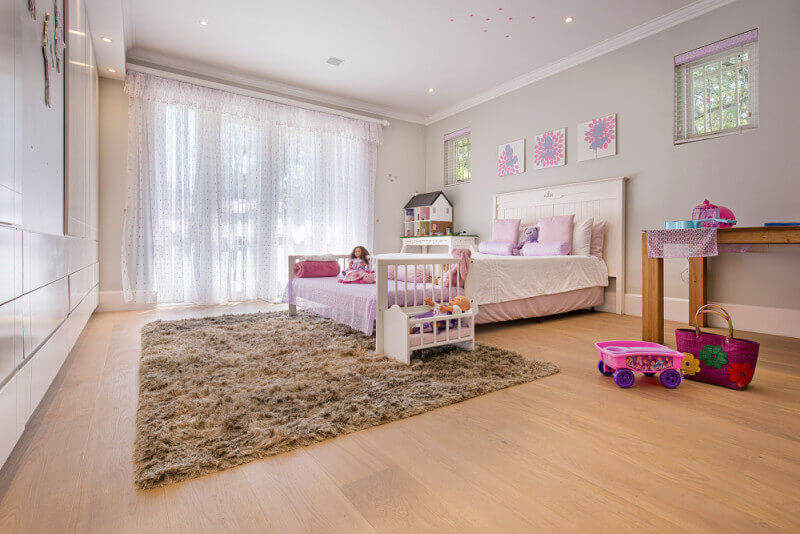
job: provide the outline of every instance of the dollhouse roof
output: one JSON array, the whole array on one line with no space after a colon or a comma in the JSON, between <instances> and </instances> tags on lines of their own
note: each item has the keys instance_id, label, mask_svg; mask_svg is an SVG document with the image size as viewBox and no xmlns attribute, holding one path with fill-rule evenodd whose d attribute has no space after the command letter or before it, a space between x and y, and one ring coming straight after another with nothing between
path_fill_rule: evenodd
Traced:
<instances>
[{"instance_id":1,"label":"dollhouse roof","mask_svg":"<svg viewBox=\"0 0 800 534\"><path fill-rule=\"evenodd\" d=\"M404 209L409 209L419 207L432 206L440 196L444 197L448 204L452 207L452 204L442 191L433 191L435 192L424 193L413 196L405 206Z\"/></svg>"}]
</instances>

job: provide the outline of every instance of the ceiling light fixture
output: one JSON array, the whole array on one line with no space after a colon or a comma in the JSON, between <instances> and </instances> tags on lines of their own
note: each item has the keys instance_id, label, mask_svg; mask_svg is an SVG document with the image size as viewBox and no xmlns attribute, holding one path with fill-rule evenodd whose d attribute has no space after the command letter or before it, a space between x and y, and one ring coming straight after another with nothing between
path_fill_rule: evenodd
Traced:
<instances>
[{"instance_id":1,"label":"ceiling light fixture","mask_svg":"<svg viewBox=\"0 0 800 534\"><path fill-rule=\"evenodd\" d=\"M107 37L102 37L101 40L106 43L111 43L112 41L112 39Z\"/></svg>"},{"instance_id":2,"label":"ceiling light fixture","mask_svg":"<svg viewBox=\"0 0 800 534\"><path fill-rule=\"evenodd\" d=\"M564 22L568 24L573 22L574 20L575 19L571 16L567 16L566 18L565 16Z\"/></svg>"},{"instance_id":3,"label":"ceiling light fixture","mask_svg":"<svg viewBox=\"0 0 800 534\"><path fill-rule=\"evenodd\" d=\"M326 61L327 64L337 67L341 65L344 61L343 59L332 56L330 56Z\"/></svg>"},{"instance_id":4,"label":"ceiling light fixture","mask_svg":"<svg viewBox=\"0 0 800 534\"><path fill-rule=\"evenodd\" d=\"M435 88L432 87L428 88L428 92L431 93L435 92L434 91L434 89Z\"/></svg>"},{"instance_id":5,"label":"ceiling light fixture","mask_svg":"<svg viewBox=\"0 0 800 534\"><path fill-rule=\"evenodd\" d=\"M73 35L83 36L87 35L83 32L78 30L72 29L71 30L70 28L69 33Z\"/></svg>"},{"instance_id":6,"label":"ceiling light fixture","mask_svg":"<svg viewBox=\"0 0 800 534\"><path fill-rule=\"evenodd\" d=\"M202 26L208 26L208 21L206 20L200 20L199 23Z\"/></svg>"},{"instance_id":7,"label":"ceiling light fixture","mask_svg":"<svg viewBox=\"0 0 800 534\"><path fill-rule=\"evenodd\" d=\"M109 68L108 71L110 73L115 73L117 72L116 69L113 68Z\"/></svg>"}]
</instances>

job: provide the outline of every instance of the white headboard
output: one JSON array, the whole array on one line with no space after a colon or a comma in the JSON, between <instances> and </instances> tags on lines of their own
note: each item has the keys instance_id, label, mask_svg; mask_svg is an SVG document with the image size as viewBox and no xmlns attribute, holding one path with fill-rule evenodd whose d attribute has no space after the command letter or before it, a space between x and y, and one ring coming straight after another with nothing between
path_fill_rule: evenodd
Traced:
<instances>
[{"instance_id":1,"label":"white headboard","mask_svg":"<svg viewBox=\"0 0 800 534\"><path fill-rule=\"evenodd\" d=\"M522 224L533 224L543 217L574 214L577 219L593 216L596 222L604 220L607 224L604 246L604 257L610 276L615 278L616 297L615 311L621 314L624 299L625 279L625 183L626 177L613 178L524 190L495 195L494 204L494 218L503 219L511 218L520 219Z\"/></svg>"}]
</instances>

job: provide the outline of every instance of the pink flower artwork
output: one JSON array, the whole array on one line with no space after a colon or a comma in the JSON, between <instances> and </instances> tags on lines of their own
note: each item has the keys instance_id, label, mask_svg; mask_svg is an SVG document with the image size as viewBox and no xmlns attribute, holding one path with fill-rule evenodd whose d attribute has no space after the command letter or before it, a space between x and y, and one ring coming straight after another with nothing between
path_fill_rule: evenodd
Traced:
<instances>
[{"instance_id":1,"label":"pink flower artwork","mask_svg":"<svg viewBox=\"0 0 800 534\"><path fill-rule=\"evenodd\" d=\"M518 174L525 171L524 157L525 147L525 140L521 139L504 145L500 145L498 151L498 176L500 177Z\"/></svg>"},{"instance_id":2,"label":"pink flower artwork","mask_svg":"<svg viewBox=\"0 0 800 534\"><path fill-rule=\"evenodd\" d=\"M616 115L613 114L599 118L578 125L578 139L579 143L578 158L581 161L615 155L616 151Z\"/></svg>"},{"instance_id":3,"label":"pink flower artwork","mask_svg":"<svg viewBox=\"0 0 800 534\"><path fill-rule=\"evenodd\" d=\"M565 129L560 129L543 133L535 138L535 142L533 152L535 169L543 169L549 167L561 166L565 164L566 144Z\"/></svg>"}]
</instances>

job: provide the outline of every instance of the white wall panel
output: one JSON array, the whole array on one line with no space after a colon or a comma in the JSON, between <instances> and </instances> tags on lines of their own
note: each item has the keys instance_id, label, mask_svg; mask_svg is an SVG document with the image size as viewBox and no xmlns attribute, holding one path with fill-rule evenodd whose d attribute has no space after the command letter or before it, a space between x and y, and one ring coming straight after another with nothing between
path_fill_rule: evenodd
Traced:
<instances>
[{"instance_id":1,"label":"white wall panel","mask_svg":"<svg viewBox=\"0 0 800 534\"><path fill-rule=\"evenodd\" d=\"M13 228L0 226L0 303L8 301L21 295L22 291L22 233L18 230Z\"/></svg>"},{"instance_id":2,"label":"white wall panel","mask_svg":"<svg viewBox=\"0 0 800 534\"><path fill-rule=\"evenodd\" d=\"M65 277L25 295L24 300L24 353L26 358L30 356L45 339L54 332L59 325L67 316L69 312L68 283Z\"/></svg>"},{"instance_id":3,"label":"white wall panel","mask_svg":"<svg viewBox=\"0 0 800 534\"><path fill-rule=\"evenodd\" d=\"M14 54L15 47L14 38L14 6L15 0L0 0L0 187L0 222L6 222L7 213L6 194L3 190L4 188L11 192L16 191L14 171Z\"/></svg>"},{"instance_id":4,"label":"white wall panel","mask_svg":"<svg viewBox=\"0 0 800 534\"><path fill-rule=\"evenodd\" d=\"M96 285L95 276L95 265L90 265L70 275L69 276L69 294L70 310L73 311L84 298Z\"/></svg>"},{"instance_id":5,"label":"white wall panel","mask_svg":"<svg viewBox=\"0 0 800 534\"><path fill-rule=\"evenodd\" d=\"M16 406L17 392L17 385L16 380L11 379L5 386L0 387L0 465L4 462L13 449L19 437L18 431Z\"/></svg>"},{"instance_id":6,"label":"white wall panel","mask_svg":"<svg viewBox=\"0 0 800 534\"><path fill-rule=\"evenodd\" d=\"M33 232L23 232L22 242L23 252L23 292L28 292L66 276L67 272L65 238L59 235L42 234Z\"/></svg>"},{"instance_id":7,"label":"white wall panel","mask_svg":"<svg viewBox=\"0 0 800 534\"><path fill-rule=\"evenodd\" d=\"M62 234L64 229L64 75L53 68L49 70L51 107L44 106L44 94L45 80L41 47L41 37L45 11L52 11L52 2L39 2L38 18L34 20L28 12L27 2L14 0L15 18L14 104L15 108L15 163L14 167L17 183L21 183L22 203L22 223L25 229L54 234Z\"/></svg>"},{"instance_id":8,"label":"white wall panel","mask_svg":"<svg viewBox=\"0 0 800 534\"><path fill-rule=\"evenodd\" d=\"M23 299L16 299L0 306L0 384L9 377L10 377L17 366L21 364L23 356Z\"/></svg>"}]
</instances>

